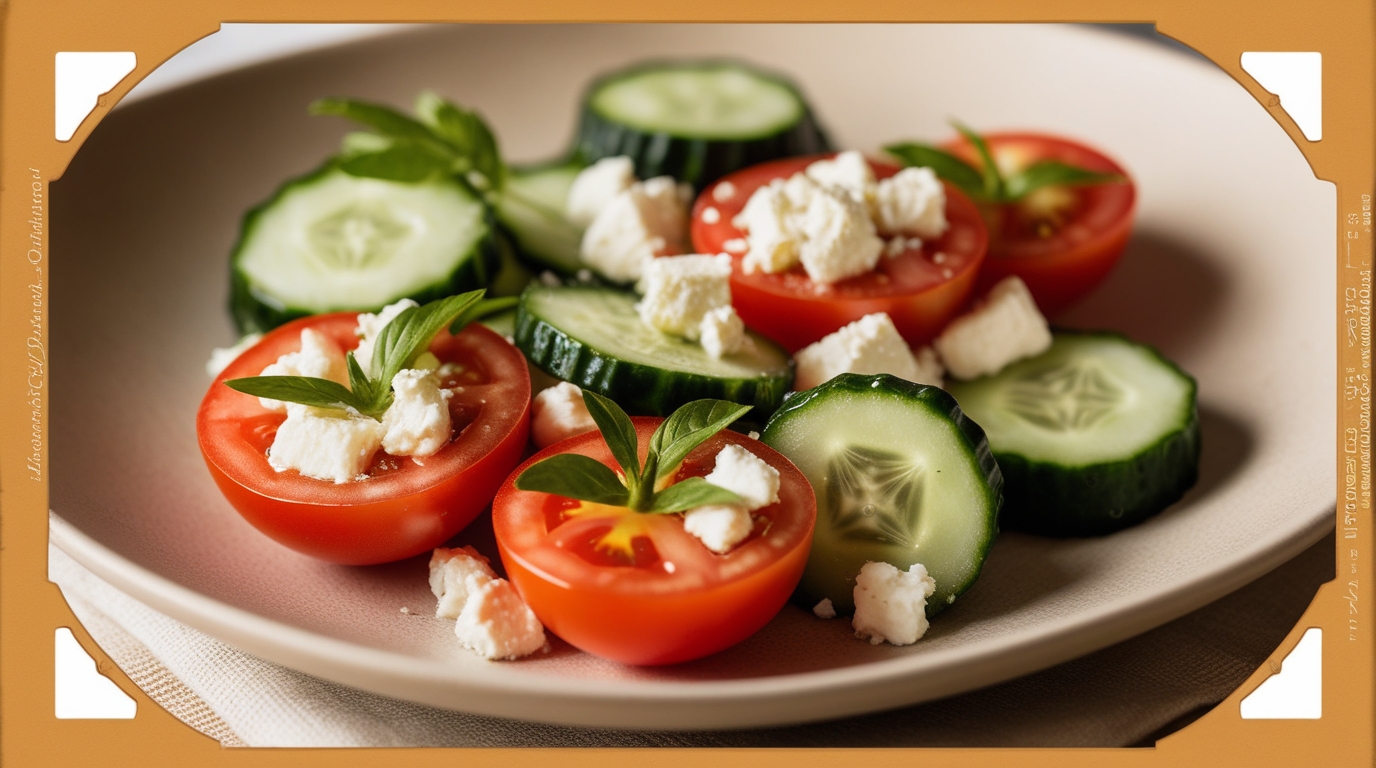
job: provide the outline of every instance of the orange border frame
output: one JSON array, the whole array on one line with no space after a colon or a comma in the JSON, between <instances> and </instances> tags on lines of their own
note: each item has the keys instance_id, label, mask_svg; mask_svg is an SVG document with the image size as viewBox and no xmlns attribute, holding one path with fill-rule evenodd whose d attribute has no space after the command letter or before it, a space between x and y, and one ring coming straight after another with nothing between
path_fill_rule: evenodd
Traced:
<instances>
[{"instance_id":1,"label":"orange border frame","mask_svg":"<svg viewBox=\"0 0 1376 768\"><path fill-rule=\"evenodd\" d=\"M1376 174L1376 62L1376 9L1369 0L1255 0L1236 9L1177 0L1128 0L1108 9L1093 0L979 0L960 5L919 0L790 0L702 0L695 4L617 0L511 0L495 3L396 0L383 10L374 2L339 0L326 7L306 0L0 0L0 358L6 361L0 376L0 544L0 760L14 766L181 762L199 765L368 765L384 758L392 765L416 765L448 756L441 750L224 749L165 712L123 676L83 630L46 574L47 510L46 454L33 469L30 435L35 416L47 438L46 370L30 381L31 337L46 350L46 293L39 293L39 323L34 325L34 277L46 275L46 239L36 256L27 248L32 169L41 169L43 186L59 176L98 120L137 82L177 51L228 21L723 22L789 21L984 22L1073 21L1156 23L1159 30L1207 55L1269 109L1306 156L1317 177L1337 185L1337 307L1333 342L1338 345L1338 441L1334 453L1339 502L1335 581L1325 585L1272 659L1213 711L1149 749L1009 749L869 750L863 757L872 766L906 765L916 758L970 766L1083 766L1372 764L1376 644L1365 606L1374 574L1369 462L1371 368L1369 347L1348 340L1348 319L1369 311L1372 235L1368 224L1348 225L1348 215L1369 208ZM68 625L105 672L140 703L135 721L56 720L53 707L53 629ZM807 767L855 757L842 750L572 750L481 750L466 750L464 758L572 765L684 765L708 758L725 765L772 763ZM1313 625L1324 629L1323 716L1320 720L1241 720L1237 706ZM139 67L104 98L68 144L52 138L53 53L63 50L134 50ZM1240 69L1240 54L1245 51L1318 51L1323 54L1324 138L1310 144L1270 94Z\"/></svg>"}]
</instances>

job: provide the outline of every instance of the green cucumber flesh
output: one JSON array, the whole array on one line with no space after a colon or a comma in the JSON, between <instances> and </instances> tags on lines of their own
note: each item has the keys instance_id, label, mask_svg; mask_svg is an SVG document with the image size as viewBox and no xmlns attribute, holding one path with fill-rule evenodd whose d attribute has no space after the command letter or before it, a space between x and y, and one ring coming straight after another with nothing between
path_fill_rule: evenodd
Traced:
<instances>
[{"instance_id":1,"label":"green cucumber flesh","mask_svg":"<svg viewBox=\"0 0 1376 768\"><path fill-rule=\"evenodd\" d=\"M374 310L405 297L423 301L486 286L500 256L493 225L484 205L463 184L447 179L407 183L351 176L330 163L309 175L286 182L269 200L247 213L231 259L231 311L241 332L263 331L299 316L342 310Z\"/></svg>"},{"instance_id":2,"label":"green cucumber flesh","mask_svg":"<svg viewBox=\"0 0 1376 768\"><path fill-rule=\"evenodd\" d=\"M605 287L532 285L522 296L515 321L515 340L530 362L554 376L613 399L630 414L667 415L686 402L703 398L717 398L754 406L747 418L762 420L777 409L793 380L792 361L784 350L763 337L748 331L749 349L714 360L698 343L660 332L644 323L634 307L638 297L631 293Z\"/></svg>"},{"instance_id":3,"label":"green cucumber flesh","mask_svg":"<svg viewBox=\"0 0 1376 768\"><path fill-rule=\"evenodd\" d=\"M1007 480L1002 528L1042 534L1078 536L1109 533L1144 520L1180 498L1197 480L1200 440L1195 381L1153 349L1112 333L1057 332L1047 353L1015 363L994 376L952 384L951 390L965 411L983 426Z\"/></svg>"},{"instance_id":4,"label":"green cucumber flesh","mask_svg":"<svg viewBox=\"0 0 1376 768\"><path fill-rule=\"evenodd\" d=\"M976 580L996 533L1002 478L980 427L965 416L952 397L940 388L914 384L889 375L843 374L814 389L794 396L769 420L760 438L792 461L813 485L819 513L808 563L793 599L809 610L825 597L841 615L853 613L855 578L866 561L887 562L902 570L920 562L935 581L935 593L926 603L929 617L947 607Z\"/></svg>"},{"instance_id":5,"label":"green cucumber flesh","mask_svg":"<svg viewBox=\"0 0 1376 768\"><path fill-rule=\"evenodd\" d=\"M669 175L700 188L734 170L776 158L829 151L831 147L798 89L789 80L736 62L716 61L690 61L682 62L652 62L609 74L595 81L585 97L575 149L580 159L588 163L607 157L626 155L633 159L639 179Z\"/></svg>"},{"instance_id":6,"label":"green cucumber flesh","mask_svg":"<svg viewBox=\"0 0 1376 768\"><path fill-rule=\"evenodd\" d=\"M581 259L580 252L583 229L568 221L564 214L569 190L583 165L576 163L560 163L521 169L511 169L496 207L496 218L511 234L520 255L537 267L549 269L566 276L574 275L586 266Z\"/></svg>"}]
</instances>

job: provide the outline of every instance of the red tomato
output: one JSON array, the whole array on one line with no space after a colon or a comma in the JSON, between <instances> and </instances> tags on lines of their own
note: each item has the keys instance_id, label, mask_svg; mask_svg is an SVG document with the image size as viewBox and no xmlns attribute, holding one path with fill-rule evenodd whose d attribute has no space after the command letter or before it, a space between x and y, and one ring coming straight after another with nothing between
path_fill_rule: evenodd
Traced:
<instances>
[{"instance_id":1,"label":"red tomato","mask_svg":"<svg viewBox=\"0 0 1376 768\"><path fill-rule=\"evenodd\" d=\"M442 361L462 365L462 371L444 382L445 387L459 385L449 404L455 435L449 444L433 455L420 460L377 452L366 479L339 484L305 477L293 470L278 473L267 463L266 454L285 415L262 408L257 398L223 386L223 380L257 375L282 354L299 349L301 329L308 327L330 336L346 350L356 347L356 313L337 313L299 319L275 329L232 363L215 379L196 416L199 445L213 478L231 504L251 524L280 543L315 557L343 564L375 564L409 557L439 546L474 519L484 508L524 451L528 434L530 383L523 355L498 335L475 322L454 337L442 330L429 349Z\"/></svg>"},{"instance_id":2,"label":"red tomato","mask_svg":"<svg viewBox=\"0 0 1376 768\"><path fill-rule=\"evenodd\" d=\"M498 549L509 578L544 625L567 642L587 652L624 663L642 665L669 664L703 657L739 643L763 627L782 607L798 583L807 560L816 514L815 497L806 479L786 458L759 442L727 430L708 440L686 458L675 480L709 473L718 451L727 443L740 444L781 472L780 502L755 512L755 527L749 538L722 556L714 553L683 529L681 514L647 514L514 488L515 479L527 466L557 453L581 453L616 469L617 465L599 432L571 437L536 454L512 474L493 502L493 524ZM634 417L643 460L651 434L663 419ZM606 542L624 541L624 548L608 548Z\"/></svg>"},{"instance_id":3,"label":"red tomato","mask_svg":"<svg viewBox=\"0 0 1376 768\"><path fill-rule=\"evenodd\" d=\"M965 303L972 291L989 239L977 207L961 192L947 183L945 215L950 225L943 237L893 256L882 256L875 271L826 286L813 283L800 266L779 274L745 273L741 266L744 253L733 253L732 302L745 324L794 351L870 313L887 312L907 341L916 346L933 338ZM695 202L690 228L694 249L700 253L727 253L726 241L747 237L731 223L756 189L777 178L787 178L824 156L811 156L773 161L737 171L707 187ZM900 167L871 160L870 165L879 180L896 174ZM708 208L718 211L711 223L703 217ZM734 190L729 196L721 191L728 182Z\"/></svg>"},{"instance_id":4,"label":"red tomato","mask_svg":"<svg viewBox=\"0 0 1376 768\"><path fill-rule=\"evenodd\" d=\"M1135 188L1130 180L1119 183L1043 188L1010 205L982 205L990 231L989 252L979 276L979 293L1008 275L1017 275L1026 283L1043 313L1050 316L1069 306L1100 283L1118 261L1131 232L1135 203ZM1040 160L1056 160L1093 171L1128 176L1118 164L1093 149L1067 139L1028 133L997 133L983 136L1004 174ZM946 147L976 167L981 164L973 147L962 138Z\"/></svg>"}]
</instances>

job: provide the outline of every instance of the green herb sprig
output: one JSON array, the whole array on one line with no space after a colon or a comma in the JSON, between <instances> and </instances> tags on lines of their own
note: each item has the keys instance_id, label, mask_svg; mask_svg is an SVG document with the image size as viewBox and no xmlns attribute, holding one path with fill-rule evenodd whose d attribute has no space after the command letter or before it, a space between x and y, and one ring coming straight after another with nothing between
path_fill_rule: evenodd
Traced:
<instances>
[{"instance_id":1,"label":"green herb sprig","mask_svg":"<svg viewBox=\"0 0 1376 768\"><path fill-rule=\"evenodd\" d=\"M675 474L684 458L694 449L748 412L752 408L727 401L706 399L691 402L679 408L656 429L650 440L644 465L639 462L639 446L634 425L624 411L612 401L593 392L584 390L584 402L624 475L624 479L601 462L579 454L559 454L532 465L516 478L515 487L521 490L536 491L597 503L627 507L638 512L651 513L681 512L709 504L739 504L742 500L736 493L709 483L701 477L688 478L656 491L657 486Z\"/></svg>"},{"instance_id":2,"label":"green herb sprig","mask_svg":"<svg viewBox=\"0 0 1376 768\"><path fill-rule=\"evenodd\" d=\"M1092 171L1055 160L1040 160L1010 175L1004 175L997 166L986 142L981 136L962 124L952 121L952 125L974 148L980 159L980 166L976 168L958 156L926 143L906 142L885 146L884 150L901 161L905 166L930 167L941 178L947 180L976 201L993 204L1006 204L1018 201L1034 191L1043 187L1063 185L1078 186L1120 182L1125 180L1122 175Z\"/></svg>"},{"instance_id":3,"label":"green herb sprig","mask_svg":"<svg viewBox=\"0 0 1376 768\"><path fill-rule=\"evenodd\" d=\"M380 331L374 345L370 368L372 375L365 374L351 350L346 357L349 376L349 387L324 378L295 376L255 376L224 381L231 388L250 395L328 409L351 409L379 421L395 399L390 383L398 372L414 365L417 358L426 351L438 332L447 326L452 334L456 334L471 321L511 307L517 302L515 298L483 299L484 291L479 290L441 299L403 310Z\"/></svg>"},{"instance_id":4,"label":"green herb sprig","mask_svg":"<svg viewBox=\"0 0 1376 768\"><path fill-rule=\"evenodd\" d=\"M424 91L416 98L415 119L387 106L349 98L325 98L312 103L308 109L312 114L344 117L367 126L374 132L351 133L345 137L338 167L351 175L403 182L418 182L437 176L451 176L460 180L484 197L499 193L504 186L507 170L501 158L494 134L476 111L466 110L429 91Z\"/></svg>"}]
</instances>

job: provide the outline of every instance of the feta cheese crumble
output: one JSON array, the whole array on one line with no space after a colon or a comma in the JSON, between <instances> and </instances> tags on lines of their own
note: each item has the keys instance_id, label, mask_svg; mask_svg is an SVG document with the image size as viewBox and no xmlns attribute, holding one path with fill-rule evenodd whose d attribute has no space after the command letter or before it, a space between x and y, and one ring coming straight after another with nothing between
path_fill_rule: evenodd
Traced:
<instances>
[{"instance_id":1,"label":"feta cheese crumble","mask_svg":"<svg viewBox=\"0 0 1376 768\"><path fill-rule=\"evenodd\" d=\"M728 444L717 453L713 470L703 478L706 482L733 492L740 496L748 510L752 511L777 503L779 499L780 478L779 471L745 448L734 444Z\"/></svg>"},{"instance_id":2,"label":"feta cheese crumble","mask_svg":"<svg viewBox=\"0 0 1376 768\"><path fill-rule=\"evenodd\" d=\"M676 182L666 175L635 183L603 205L585 232L580 245L580 255L592 267L610 279L621 282L629 282L639 279L646 264L657 256L684 252L687 248L688 206L691 199L691 187Z\"/></svg>"},{"instance_id":3,"label":"feta cheese crumble","mask_svg":"<svg viewBox=\"0 0 1376 768\"><path fill-rule=\"evenodd\" d=\"M566 218L578 227L585 227L591 224L603 207L619 194L630 188L636 181L633 161L627 155L601 159L579 172L570 187L566 201Z\"/></svg>"},{"instance_id":4,"label":"feta cheese crumble","mask_svg":"<svg viewBox=\"0 0 1376 768\"><path fill-rule=\"evenodd\" d=\"M968 313L954 319L934 342L935 349L952 375L960 379L971 379L996 373L1014 361L1039 354L1051 346L1052 337L1045 319L1040 313L1030 292L1020 278L1012 275L995 284L980 304Z\"/></svg>"},{"instance_id":5,"label":"feta cheese crumble","mask_svg":"<svg viewBox=\"0 0 1376 768\"><path fill-rule=\"evenodd\" d=\"M711 256L694 254L652 259L645 267L641 287L645 295L636 306L641 318L647 324L664 332L695 340L700 337L704 316L712 310L730 305L731 297L730 286L731 262L729 257L722 255Z\"/></svg>"},{"instance_id":6,"label":"feta cheese crumble","mask_svg":"<svg viewBox=\"0 0 1376 768\"><path fill-rule=\"evenodd\" d=\"M455 634L462 645L488 659L513 659L527 655L545 646L546 640L541 623L508 581L497 577L486 558L470 546L453 549L438 548L434 552L430 561L429 584L438 601L436 617L456 619Z\"/></svg>"},{"instance_id":7,"label":"feta cheese crumble","mask_svg":"<svg viewBox=\"0 0 1376 768\"><path fill-rule=\"evenodd\" d=\"M424 457L432 455L449 442L452 425L448 404L453 392L440 388L438 376L429 370L405 369L394 375L391 385L394 393L394 401L384 414L382 424L385 430L381 445L386 452L395 456L409 456Z\"/></svg>"},{"instance_id":8,"label":"feta cheese crumble","mask_svg":"<svg viewBox=\"0 0 1376 768\"><path fill-rule=\"evenodd\" d=\"M795 353L796 373L794 386L799 391L815 387L842 373L874 374L887 373L917 383L940 383L940 371L936 372L935 381L923 381L933 373L931 366L935 362L934 355L926 356L927 367L921 366L886 313L874 313L853 322Z\"/></svg>"},{"instance_id":9,"label":"feta cheese crumble","mask_svg":"<svg viewBox=\"0 0 1376 768\"><path fill-rule=\"evenodd\" d=\"M405 310L419 306L414 300L404 298L383 308L379 313L360 313L357 318L356 335L360 337L360 342L353 352L356 360L364 373L371 375L371 366L375 343L382 329Z\"/></svg>"},{"instance_id":10,"label":"feta cheese crumble","mask_svg":"<svg viewBox=\"0 0 1376 768\"><path fill-rule=\"evenodd\" d=\"M812 608L813 613L818 617L824 619L833 619L837 614L830 598L824 598Z\"/></svg>"},{"instance_id":11,"label":"feta cheese crumble","mask_svg":"<svg viewBox=\"0 0 1376 768\"><path fill-rule=\"evenodd\" d=\"M531 412L531 439L537 447L542 448L569 437L595 430L597 426L587 409L580 387L568 382L562 382L539 392L533 400Z\"/></svg>"},{"instance_id":12,"label":"feta cheese crumble","mask_svg":"<svg viewBox=\"0 0 1376 768\"><path fill-rule=\"evenodd\" d=\"M684 529L715 553L724 554L748 537L754 525L750 512L778 502L780 482L778 471L746 449L731 443L718 452L713 470L703 478L708 483L732 491L742 498L742 504L720 505L706 505L690 510L684 514Z\"/></svg>"},{"instance_id":13,"label":"feta cheese crumble","mask_svg":"<svg viewBox=\"0 0 1376 768\"><path fill-rule=\"evenodd\" d=\"M206 364L206 373L212 377L218 376L229 364L250 347L257 343L262 337L261 333L254 332L244 336L232 346L225 348L213 348L209 359Z\"/></svg>"},{"instance_id":14,"label":"feta cheese crumble","mask_svg":"<svg viewBox=\"0 0 1376 768\"><path fill-rule=\"evenodd\" d=\"M781 273L800 262L813 282L828 284L873 270L884 248L884 242L878 237L863 197L857 198L844 187L820 185L804 172L783 180L777 179L756 190L732 223L747 233L748 250L741 264L745 272Z\"/></svg>"},{"instance_id":15,"label":"feta cheese crumble","mask_svg":"<svg viewBox=\"0 0 1376 768\"><path fill-rule=\"evenodd\" d=\"M867 639L874 645L886 642L896 645L907 645L915 642L925 634L929 626L925 612L926 599L935 592L935 583L922 564L914 564L905 573L889 563L868 562L861 569L856 579L853 595L856 608L852 624L858 638Z\"/></svg>"},{"instance_id":16,"label":"feta cheese crumble","mask_svg":"<svg viewBox=\"0 0 1376 768\"><path fill-rule=\"evenodd\" d=\"M277 361L265 367L259 375L266 376L300 376L326 379L343 384L348 382L347 366L343 350L332 338L308 328L301 331L301 350L281 355ZM266 409L285 413L287 404L283 401L259 397L260 404Z\"/></svg>"},{"instance_id":17,"label":"feta cheese crumble","mask_svg":"<svg viewBox=\"0 0 1376 768\"><path fill-rule=\"evenodd\" d=\"M874 173L861 152L852 150L842 152L831 159L817 161L805 167L805 174L819 185L837 187L844 190L859 202L864 203L874 194L876 183Z\"/></svg>"},{"instance_id":18,"label":"feta cheese crumble","mask_svg":"<svg viewBox=\"0 0 1376 768\"><path fill-rule=\"evenodd\" d=\"M745 348L746 340L744 323L731 305L727 305L712 309L705 313L699 325L699 333L700 343L709 356L716 360Z\"/></svg>"},{"instance_id":19,"label":"feta cheese crumble","mask_svg":"<svg viewBox=\"0 0 1376 768\"><path fill-rule=\"evenodd\" d=\"M487 659L514 659L533 653L546 645L546 639L540 621L520 597L513 586L506 579L492 579L482 584L470 595L456 621L455 634L462 645Z\"/></svg>"},{"instance_id":20,"label":"feta cheese crumble","mask_svg":"<svg viewBox=\"0 0 1376 768\"><path fill-rule=\"evenodd\" d=\"M748 536L753 528L753 520L748 510L736 505L707 505L690 510L684 514L684 530L697 538L710 550L718 554L723 554L729 551Z\"/></svg>"},{"instance_id":21,"label":"feta cheese crumble","mask_svg":"<svg viewBox=\"0 0 1376 768\"><path fill-rule=\"evenodd\" d=\"M429 583L432 593L437 597L436 617L454 619L459 616L468 597L484 582L497 578L488 559L470 545L459 548L438 548L433 551L429 564Z\"/></svg>"},{"instance_id":22,"label":"feta cheese crumble","mask_svg":"<svg viewBox=\"0 0 1376 768\"><path fill-rule=\"evenodd\" d=\"M279 427L268 454L268 463L278 472L294 469L307 477L341 483L353 480L364 474L383 439L384 428L381 423L352 409L343 410L316 408L295 403L285 403L287 418Z\"/></svg>"},{"instance_id":23,"label":"feta cheese crumble","mask_svg":"<svg viewBox=\"0 0 1376 768\"><path fill-rule=\"evenodd\" d=\"M887 235L914 235L922 238L935 239L945 232L949 225L945 215L945 189L932 168L908 167L891 177L879 182L875 188L873 202L875 222L879 231Z\"/></svg>"},{"instance_id":24,"label":"feta cheese crumble","mask_svg":"<svg viewBox=\"0 0 1376 768\"><path fill-rule=\"evenodd\" d=\"M885 243L878 237L866 205L845 192L837 193L834 188L821 188L810 200L801 225L803 240L799 247L799 258L810 279L816 283L829 284L872 271L880 258Z\"/></svg>"}]
</instances>

